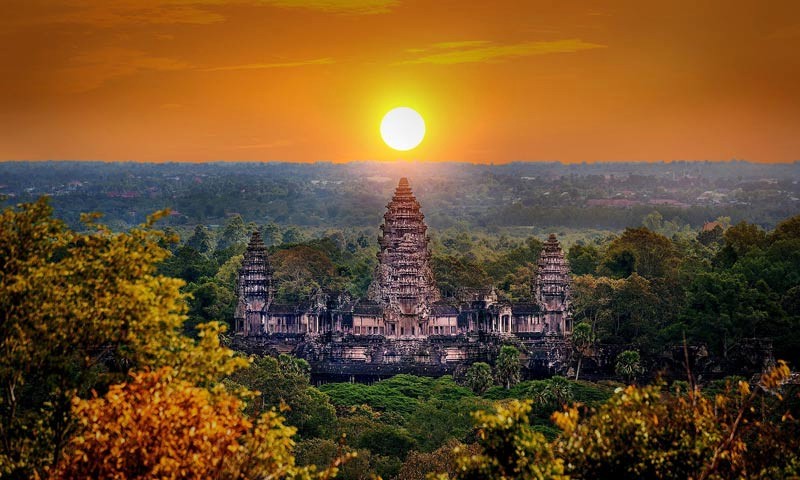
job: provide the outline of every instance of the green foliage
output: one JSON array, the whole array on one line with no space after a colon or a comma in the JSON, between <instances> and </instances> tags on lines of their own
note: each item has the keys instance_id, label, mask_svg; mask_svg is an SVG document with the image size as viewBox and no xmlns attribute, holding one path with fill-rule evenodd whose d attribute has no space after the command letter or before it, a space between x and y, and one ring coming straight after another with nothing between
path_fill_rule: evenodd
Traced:
<instances>
[{"instance_id":1,"label":"green foliage","mask_svg":"<svg viewBox=\"0 0 800 480\"><path fill-rule=\"evenodd\" d=\"M629 383L635 380L637 376L644 372L644 370L641 364L641 360L639 352L634 350L627 350L622 352L617 356L615 364L615 373Z\"/></svg>"},{"instance_id":2,"label":"green foliage","mask_svg":"<svg viewBox=\"0 0 800 480\"><path fill-rule=\"evenodd\" d=\"M415 448L416 442L404 429L389 425L379 425L374 428L367 430L355 439L354 445L358 448L367 449L374 453L381 455L401 458L405 456L407 452Z\"/></svg>"},{"instance_id":3,"label":"green foliage","mask_svg":"<svg viewBox=\"0 0 800 480\"><path fill-rule=\"evenodd\" d=\"M436 379L411 375L399 374L371 385L343 383L333 383L321 385L320 389L329 395L333 404L339 406L356 406L364 404L378 410L396 412L405 416L414 413L419 406L420 402L431 399L434 394L444 394L446 399L455 400L474 395L469 390L458 386L449 375Z\"/></svg>"},{"instance_id":4,"label":"green foliage","mask_svg":"<svg viewBox=\"0 0 800 480\"><path fill-rule=\"evenodd\" d=\"M601 253L598 248L593 245L588 245L576 244L568 249L567 259L569 263L570 269L573 275L579 275L592 274L596 273L598 267L601 259Z\"/></svg>"},{"instance_id":5,"label":"green foliage","mask_svg":"<svg viewBox=\"0 0 800 480\"><path fill-rule=\"evenodd\" d=\"M202 254L208 253L211 250L213 241L207 228L203 225L197 225L192 236L186 241L186 246Z\"/></svg>"},{"instance_id":6,"label":"green foliage","mask_svg":"<svg viewBox=\"0 0 800 480\"><path fill-rule=\"evenodd\" d=\"M583 358L594 343L594 336L591 325L584 322L576 324L571 335L571 340L573 348L578 357L578 362L575 375L575 380L579 380L580 371Z\"/></svg>"},{"instance_id":7,"label":"green foliage","mask_svg":"<svg viewBox=\"0 0 800 480\"><path fill-rule=\"evenodd\" d=\"M555 376L547 381L532 386L529 394L534 401L535 408L539 412L551 413L573 402L575 396L573 387L574 383L561 376Z\"/></svg>"},{"instance_id":8,"label":"green foliage","mask_svg":"<svg viewBox=\"0 0 800 480\"><path fill-rule=\"evenodd\" d=\"M230 377L230 382L256 392L257 396L250 400L247 410L250 415L257 416L264 412L286 405L290 409L285 412L288 423L297 428L300 436L304 438L323 437L331 435L336 426L335 410L327 395L309 384L309 366L306 361L286 355L280 355L277 359L269 356L255 357L249 367L238 371Z\"/></svg>"},{"instance_id":9,"label":"green foliage","mask_svg":"<svg viewBox=\"0 0 800 480\"><path fill-rule=\"evenodd\" d=\"M677 254L671 241L667 238L651 231L646 228L627 228L619 238L615 239L609 244L602 265L604 270L619 278L628 277L633 271L648 279L667 276L677 264L678 260Z\"/></svg>"},{"instance_id":10,"label":"green foliage","mask_svg":"<svg viewBox=\"0 0 800 480\"><path fill-rule=\"evenodd\" d=\"M497 404L493 411L486 412L482 411L474 413L479 445L482 453L461 457L459 468L453 478L458 479L482 479L486 478L501 479L549 479L568 478L563 476L564 468L563 461L555 457L545 437L529 425L530 402L512 400L504 404Z\"/></svg>"},{"instance_id":11,"label":"green foliage","mask_svg":"<svg viewBox=\"0 0 800 480\"><path fill-rule=\"evenodd\" d=\"M506 345L501 347L500 352L497 358L495 368L495 376L498 383L509 389L520 381L521 370L520 353L515 347Z\"/></svg>"},{"instance_id":12,"label":"green foliage","mask_svg":"<svg viewBox=\"0 0 800 480\"><path fill-rule=\"evenodd\" d=\"M248 241L249 230L244 221L241 215L236 214L226 224L224 229L221 234L216 246L216 250L239 249L243 249Z\"/></svg>"},{"instance_id":13,"label":"green foliage","mask_svg":"<svg viewBox=\"0 0 800 480\"><path fill-rule=\"evenodd\" d=\"M740 223L729 228L725 231L724 236L726 246L730 247L735 253L737 257L741 257L750 251L756 248L762 248L766 246L767 238L766 232L758 226L744 222Z\"/></svg>"},{"instance_id":14,"label":"green foliage","mask_svg":"<svg viewBox=\"0 0 800 480\"><path fill-rule=\"evenodd\" d=\"M418 449L424 452L428 452L436 449L450 439L465 440L471 431L471 425L470 412L486 407L488 403L477 398L471 397L466 397L456 400L443 399L437 395L431 399L422 403L417 411L412 415L408 416L404 423L409 433L415 440Z\"/></svg>"},{"instance_id":15,"label":"green foliage","mask_svg":"<svg viewBox=\"0 0 800 480\"><path fill-rule=\"evenodd\" d=\"M482 395L486 390L492 386L493 380L491 366L483 362L477 362L470 365L465 374L464 384L478 395Z\"/></svg>"},{"instance_id":16,"label":"green foliage","mask_svg":"<svg viewBox=\"0 0 800 480\"><path fill-rule=\"evenodd\" d=\"M459 288L483 288L487 285L491 284L492 280L479 263L473 259L451 255L437 256L432 257L432 268L439 288L443 296L448 297L455 296Z\"/></svg>"},{"instance_id":17,"label":"green foliage","mask_svg":"<svg viewBox=\"0 0 800 480\"><path fill-rule=\"evenodd\" d=\"M405 480L425 480L434 472L451 476L457 475L459 469L458 462L459 457L466 455L473 455L480 452L478 444L464 444L456 440L450 440L431 453L427 453L414 451L410 452L398 473L398 478Z\"/></svg>"}]
</instances>

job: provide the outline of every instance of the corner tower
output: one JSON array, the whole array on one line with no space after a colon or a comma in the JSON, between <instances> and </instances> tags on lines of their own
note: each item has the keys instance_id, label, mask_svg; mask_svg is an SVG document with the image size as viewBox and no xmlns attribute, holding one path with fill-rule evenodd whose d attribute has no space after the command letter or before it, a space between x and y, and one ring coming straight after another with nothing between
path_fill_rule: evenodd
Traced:
<instances>
[{"instance_id":1,"label":"corner tower","mask_svg":"<svg viewBox=\"0 0 800 480\"><path fill-rule=\"evenodd\" d=\"M242 261L242 265L239 271L236 291L238 299L234 317L236 334L245 335L259 335L263 333L268 310L273 300L273 293L272 272L267 255L267 249L258 230L255 230L252 235Z\"/></svg>"},{"instance_id":2,"label":"corner tower","mask_svg":"<svg viewBox=\"0 0 800 480\"><path fill-rule=\"evenodd\" d=\"M418 202L412 192L406 177L400 179L398 186L384 216L384 222L381 226L382 235L379 239L380 251L377 255L379 261L370 290L370 298L380 303L385 310L386 335L391 336L424 336L427 331L431 305L440 298L430 265L429 239L426 234L427 228Z\"/></svg>"},{"instance_id":3,"label":"corner tower","mask_svg":"<svg viewBox=\"0 0 800 480\"><path fill-rule=\"evenodd\" d=\"M539 257L537 270L534 281L533 294L536 301L542 308L545 327L544 332L552 332L563 335L571 333L572 329L570 280L569 273L569 267L555 234L551 234L545 243Z\"/></svg>"}]
</instances>

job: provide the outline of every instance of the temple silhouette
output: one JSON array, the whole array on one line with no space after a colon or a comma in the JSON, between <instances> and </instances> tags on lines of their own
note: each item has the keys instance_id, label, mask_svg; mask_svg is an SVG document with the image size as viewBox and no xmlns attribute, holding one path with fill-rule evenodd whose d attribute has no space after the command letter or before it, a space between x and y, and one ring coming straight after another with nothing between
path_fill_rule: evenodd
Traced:
<instances>
[{"instance_id":1,"label":"temple silhouette","mask_svg":"<svg viewBox=\"0 0 800 480\"><path fill-rule=\"evenodd\" d=\"M565 342L572 330L569 266L554 234L549 236L539 257L529 304L510 302L500 296L492 286L481 289L459 288L453 297L442 298L430 264L431 256L424 215L407 179L401 178L384 216L379 242L378 263L366 298L352 298L348 293L319 290L304 303L280 304L274 302L275 285L266 248L258 231L253 232L238 277L234 345L243 350L262 353L290 352L308 359L317 372L346 375L360 374L359 365L372 365L370 371L379 375L406 371L425 374L447 373L455 365L480 360L490 360L498 345L513 338L526 344L526 352L539 352L540 365L550 370L565 360L567 346Z\"/></svg>"}]
</instances>

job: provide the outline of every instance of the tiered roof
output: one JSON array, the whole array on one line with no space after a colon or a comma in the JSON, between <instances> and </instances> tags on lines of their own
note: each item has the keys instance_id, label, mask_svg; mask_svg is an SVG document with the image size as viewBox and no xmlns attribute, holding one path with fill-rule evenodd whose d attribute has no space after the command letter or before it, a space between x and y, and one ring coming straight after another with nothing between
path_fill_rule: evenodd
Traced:
<instances>
[{"instance_id":1,"label":"tiered roof","mask_svg":"<svg viewBox=\"0 0 800 480\"><path fill-rule=\"evenodd\" d=\"M418 202L412 192L408 180L404 177L400 181L384 216L384 224L380 227L383 233L379 240L380 250L378 254L379 264L376 273L372 290L372 298L384 305L398 309L402 314L411 315L420 313L426 307L439 299L439 292L435 285L430 264L430 253L428 246L427 228Z\"/></svg>"},{"instance_id":2,"label":"tiered roof","mask_svg":"<svg viewBox=\"0 0 800 480\"><path fill-rule=\"evenodd\" d=\"M239 284L240 294L249 297L263 297L265 300L269 295L272 282L272 270L267 255L267 249L258 230L255 230L252 234L242 262L242 266L239 273Z\"/></svg>"},{"instance_id":3,"label":"tiered roof","mask_svg":"<svg viewBox=\"0 0 800 480\"><path fill-rule=\"evenodd\" d=\"M542 298L542 296L563 296L567 295L570 281L569 274L569 268L563 252L555 235L551 234L545 244L538 261L538 268L534 284L535 294L536 298Z\"/></svg>"}]
</instances>

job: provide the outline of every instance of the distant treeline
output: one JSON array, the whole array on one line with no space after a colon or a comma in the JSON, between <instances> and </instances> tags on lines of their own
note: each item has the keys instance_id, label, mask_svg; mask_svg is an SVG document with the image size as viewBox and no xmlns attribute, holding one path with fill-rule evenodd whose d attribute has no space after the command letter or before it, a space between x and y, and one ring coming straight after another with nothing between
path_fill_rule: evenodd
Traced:
<instances>
[{"instance_id":1,"label":"distant treeline","mask_svg":"<svg viewBox=\"0 0 800 480\"><path fill-rule=\"evenodd\" d=\"M399 177L408 176L431 226L437 228L461 227L487 229L518 226L618 229L637 225L647 213L658 212L666 219L696 228L719 216L731 217L733 222L746 221L769 228L800 210L800 166L796 164L765 165L736 161L732 162L616 163L563 165L556 163L518 163L498 166L449 163L371 163L331 164L251 163L157 164L78 162L0 163L0 194L7 205L34 200L43 194L50 195L57 215L77 227L81 211L100 211L113 229L121 230L143 222L148 213L168 207L173 211L167 222L175 226L220 225L237 213L247 221L327 228L376 227Z\"/></svg>"}]
</instances>

